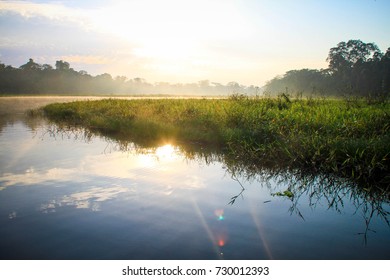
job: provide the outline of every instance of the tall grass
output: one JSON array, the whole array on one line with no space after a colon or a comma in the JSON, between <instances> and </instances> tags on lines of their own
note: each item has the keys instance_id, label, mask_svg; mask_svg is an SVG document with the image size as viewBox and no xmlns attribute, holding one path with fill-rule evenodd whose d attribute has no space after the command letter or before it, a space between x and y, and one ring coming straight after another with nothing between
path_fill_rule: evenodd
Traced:
<instances>
[{"instance_id":1,"label":"tall grass","mask_svg":"<svg viewBox=\"0 0 390 280\"><path fill-rule=\"evenodd\" d=\"M299 168L334 174L358 181L363 185L374 185L384 188L388 188L390 181L389 169L390 157L390 103L374 103L360 100L302 99L292 99L284 95L277 98L247 98L239 95L228 99L160 99L124 100L108 99L96 101L85 101L51 104L42 109L49 119L74 125L80 125L116 138L142 142L152 142L164 139L188 143L196 143L224 149L235 157L247 160L254 164L272 164L287 168Z\"/></svg>"}]
</instances>

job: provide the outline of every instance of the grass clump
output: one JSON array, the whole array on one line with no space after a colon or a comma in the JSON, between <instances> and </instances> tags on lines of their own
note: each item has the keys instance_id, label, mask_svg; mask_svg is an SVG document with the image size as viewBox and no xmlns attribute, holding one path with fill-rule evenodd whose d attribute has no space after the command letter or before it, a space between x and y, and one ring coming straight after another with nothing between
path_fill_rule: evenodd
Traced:
<instances>
[{"instance_id":1,"label":"grass clump","mask_svg":"<svg viewBox=\"0 0 390 280\"><path fill-rule=\"evenodd\" d=\"M285 168L302 168L335 174L369 184L373 183L382 187L390 184L389 166L390 150L390 103L369 103L363 100L350 101L326 99L290 99L287 95L276 98L255 98L237 97L226 99L146 99L130 100L108 99L96 101L82 101L48 105L42 109L49 119L75 125L79 125L119 138L127 138L132 141L156 141L162 139L205 144L226 149L227 152L256 164L276 164Z\"/></svg>"}]
</instances>

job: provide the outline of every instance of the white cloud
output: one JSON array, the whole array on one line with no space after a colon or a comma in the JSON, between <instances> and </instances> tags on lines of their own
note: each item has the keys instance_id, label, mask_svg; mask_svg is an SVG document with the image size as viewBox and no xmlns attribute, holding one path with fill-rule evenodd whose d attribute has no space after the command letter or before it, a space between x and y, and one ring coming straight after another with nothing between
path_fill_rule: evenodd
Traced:
<instances>
[{"instance_id":1,"label":"white cloud","mask_svg":"<svg viewBox=\"0 0 390 280\"><path fill-rule=\"evenodd\" d=\"M246 69L254 60L245 55L236 55L232 57L223 50L213 50L215 45L230 46L251 39L254 30L232 1L180 1L176 0L162 1L107 1L104 6L91 6L87 8L68 7L60 2L46 3L36 3L29 1L2 1L0 10L13 12L23 17L29 22L38 22L38 25L26 25L7 36L7 47L19 46L20 51L40 53L36 55L29 53L29 57L47 57L43 63L54 63L48 60L62 59L75 64L75 69L82 69L94 74L101 74L95 70L109 72L114 76L132 73L136 76L141 76L152 82L162 81L173 82L192 82L204 79L210 79L220 82L221 76L228 75L223 82L229 82L236 73L233 69ZM239 59L241 65L235 65Z\"/></svg>"},{"instance_id":2,"label":"white cloud","mask_svg":"<svg viewBox=\"0 0 390 280\"><path fill-rule=\"evenodd\" d=\"M90 22L88 18L88 14L87 10L78 9L74 8L69 8L59 3L36 3L28 1L2 1L0 4L0 12L12 12L18 14L27 19L38 17L43 17L51 20L58 21L65 21L71 23L76 23L86 28L91 27Z\"/></svg>"},{"instance_id":3,"label":"white cloud","mask_svg":"<svg viewBox=\"0 0 390 280\"><path fill-rule=\"evenodd\" d=\"M47 203L41 204L40 208L39 208L41 212L46 213L55 212L58 207L71 206L81 209L90 209L93 211L99 211L101 208L101 203L110 200L117 198L121 194L127 193L131 190L128 188L120 186L112 186L110 187L94 187L80 192L76 192L69 195L66 195L61 198L56 200L52 200Z\"/></svg>"}]
</instances>

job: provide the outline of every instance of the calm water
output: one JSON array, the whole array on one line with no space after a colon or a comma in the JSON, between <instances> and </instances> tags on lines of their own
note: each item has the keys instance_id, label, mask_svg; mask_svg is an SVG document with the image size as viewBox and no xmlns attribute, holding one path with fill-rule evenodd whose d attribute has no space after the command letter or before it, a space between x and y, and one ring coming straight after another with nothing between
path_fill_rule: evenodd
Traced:
<instances>
[{"instance_id":1,"label":"calm water","mask_svg":"<svg viewBox=\"0 0 390 280\"><path fill-rule=\"evenodd\" d=\"M140 149L130 143L125 148L114 141L103 137L86 135L79 131L69 132L56 132L56 128L42 120L30 121L19 119L10 121L3 117L0 128L0 259L357 259L390 259L390 228L386 221L390 207L387 203L366 198L351 190L348 186L338 185L320 178L300 179L291 175L250 174L243 172L233 172L234 165L224 163L219 156L190 154L168 143L162 143L158 148ZM288 188L295 196L281 195Z\"/></svg>"}]
</instances>

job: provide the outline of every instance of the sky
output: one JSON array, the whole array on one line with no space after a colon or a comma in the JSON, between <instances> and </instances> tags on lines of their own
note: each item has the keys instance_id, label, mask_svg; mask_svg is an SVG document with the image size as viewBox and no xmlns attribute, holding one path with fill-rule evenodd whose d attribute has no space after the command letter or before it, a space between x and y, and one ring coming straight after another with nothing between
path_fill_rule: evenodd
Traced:
<instances>
[{"instance_id":1,"label":"sky","mask_svg":"<svg viewBox=\"0 0 390 280\"><path fill-rule=\"evenodd\" d=\"M384 53L390 46L390 0L187 0L92 0L46 1L42 0L20 1L0 1L0 62L17 67L33 58L36 63L54 65L57 60L67 61L77 71L84 70L93 75L108 73L113 76L140 77L149 82L189 83L207 80L224 84L234 81L244 85L262 86L269 80L290 70L307 68L312 69L328 68L326 60L329 50L340 42L358 38L366 43L374 41Z\"/></svg>"}]
</instances>

